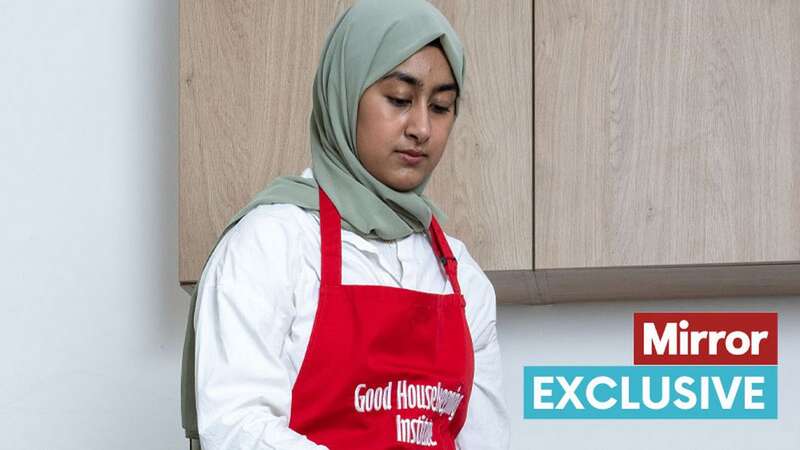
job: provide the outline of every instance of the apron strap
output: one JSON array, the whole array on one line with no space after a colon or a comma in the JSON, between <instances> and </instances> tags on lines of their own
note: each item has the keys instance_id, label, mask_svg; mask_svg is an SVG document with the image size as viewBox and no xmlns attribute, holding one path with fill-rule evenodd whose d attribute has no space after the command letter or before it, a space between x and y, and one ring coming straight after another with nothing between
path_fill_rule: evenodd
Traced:
<instances>
[{"instance_id":1,"label":"apron strap","mask_svg":"<svg viewBox=\"0 0 800 450\"><path fill-rule=\"evenodd\" d=\"M321 237L321 284L328 286L338 286L342 284L341 271L342 264L341 253L341 218L335 206L320 186L319 190L319 202ZM457 277L457 261L453 255L445 236L434 216L432 218L428 233L431 237L433 250L437 258L444 267L454 293L461 295L460 287Z\"/></svg>"},{"instance_id":2,"label":"apron strap","mask_svg":"<svg viewBox=\"0 0 800 450\"><path fill-rule=\"evenodd\" d=\"M342 261L341 256L341 217L330 199L321 187L319 189L319 202L321 237L321 285L326 286L340 286L342 281L341 274Z\"/></svg>"},{"instance_id":3,"label":"apron strap","mask_svg":"<svg viewBox=\"0 0 800 450\"><path fill-rule=\"evenodd\" d=\"M443 265L455 294L461 295L460 286L457 277L457 268L458 264L456 259L453 255L444 233L435 217L436 216L432 216L429 229L429 233L432 238L432 247L437 258Z\"/></svg>"}]
</instances>

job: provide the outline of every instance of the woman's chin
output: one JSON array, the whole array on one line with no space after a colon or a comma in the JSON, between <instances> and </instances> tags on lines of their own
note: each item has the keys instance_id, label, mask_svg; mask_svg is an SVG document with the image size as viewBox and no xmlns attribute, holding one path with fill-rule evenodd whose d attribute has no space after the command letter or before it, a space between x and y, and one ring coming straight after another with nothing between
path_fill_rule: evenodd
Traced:
<instances>
[{"instance_id":1,"label":"woman's chin","mask_svg":"<svg viewBox=\"0 0 800 450\"><path fill-rule=\"evenodd\" d=\"M423 179L422 175L415 173L409 173L404 169L403 173L392 176L383 183L395 190L403 192L410 191L414 189L420 185Z\"/></svg>"}]
</instances>

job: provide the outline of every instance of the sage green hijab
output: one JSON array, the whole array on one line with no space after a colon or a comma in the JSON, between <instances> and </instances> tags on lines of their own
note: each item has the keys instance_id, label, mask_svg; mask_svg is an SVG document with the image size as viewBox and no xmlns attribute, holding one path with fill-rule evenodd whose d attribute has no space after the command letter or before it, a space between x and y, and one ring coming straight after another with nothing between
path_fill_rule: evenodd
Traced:
<instances>
[{"instance_id":1,"label":"sage green hijab","mask_svg":"<svg viewBox=\"0 0 800 450\"><path fill-rule=\"evenodd\" d=\"M426 0L361 0L340 16L327 36L313 85L313 108L310 121L310 146L314 179L297 176L279 177L260 192L230 220L214 247L226 232L251 210L262 204L289 203L318 212L318 184L326 191L342 217L342 227L366 238L396 240L427 229L433 215L442 224L447 218L423 193L429 177L413 190L405 192L397 191L383 184L366 171L358 159L355 146L358 103L364 91L376 81L428 44L439 39L459 89L463 93L464 59L462 44L446 18ZM195 388L195 335L193 322L197 293L196 285L191 300L183 352L181 383L182 422L187 437L198 439Z\"/></svg>"},{"instance_id":2,"label":"sage green hijab","mask_svg":"<svg viewBox=\"0 0 800 450\"><path fill-rule=\"evenodd\" d=\"M358 103L364 91L379 79L419 50L438 38L450 65L457 84L463 91L464 56L461 42L445 17L426 0L362 0L345 12L337 21L327 36L313 85L313 108L310 121L310 145L314 178L310 179L299 176L286 176L278 178L255 196L246 207L234 217L231 224L236 222L255 206L273 203L291 203L309 210L318 210L318 184L326 191L343 219L342 227L364 237L396 240L427 229L434 214L441 224L447 217L423 193L429 177L413 190L405 192L396 191L373 177L359 161L355 144Z\"/></svg>"}]
</instances>

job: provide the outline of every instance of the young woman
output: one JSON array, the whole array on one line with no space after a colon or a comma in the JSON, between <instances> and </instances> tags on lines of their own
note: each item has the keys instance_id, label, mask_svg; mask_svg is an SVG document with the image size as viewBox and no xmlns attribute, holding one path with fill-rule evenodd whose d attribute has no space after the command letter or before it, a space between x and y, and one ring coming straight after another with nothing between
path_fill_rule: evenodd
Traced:
<instances>
[{"instance_id":1,"label":"young woman","mask_svg":"<svg viewBox=\"0 0 800 450\"><path fill-rule=\"evenodd\" d=\"M464 72L464 54L458 37L442 14L424 0L362 0L341 16L328 35L314 82L311 140L312 165L299 176L278 178L232 219L205 265L188 320L182 384L184 425L188 437L199 438L203 450L282 449L374 450L427 448L476 450L508 448L508 422L502 393L500 356L495 327L495 295L490 282L460 241L444 234L439 225L444 216L422 193L443 153L457 113Z\"/></svg>"}]
</instances>

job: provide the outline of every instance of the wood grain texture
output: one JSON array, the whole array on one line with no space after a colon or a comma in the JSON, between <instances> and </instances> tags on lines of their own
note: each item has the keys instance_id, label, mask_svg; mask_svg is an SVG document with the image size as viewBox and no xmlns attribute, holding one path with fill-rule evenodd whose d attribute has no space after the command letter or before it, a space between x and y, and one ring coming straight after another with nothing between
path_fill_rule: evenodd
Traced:
<instances>
[{"instance_id":1,"label":"wood grain texture","mask_svg":"<svg viewBox=\"0 0 800 450\"><path fill-rule=\"evenodd\" d=\"M183 285L197 281L207 255L229 218L272 179L280 175L297 174L309 164L308 135L312 83L324 38L337 17L351 1L284 0L272 2L226 0L180 1L181 82L180 101L179 279ZM466 87L460 114L443 158L426 193L450 216L444 230L465 242L474 258L487 270L533 269L532 140L532 5L530 0L493 2L444 0L434 2L450 20L462 39L467 51Z\"/></svg>"},{"instance_id":2,"label":"wood grain texture","mask_svg":"<svg viewBox=\"0 0 800 450\"><path fill-rule=\"evenodd\" d=\"M464 241L471 254L484 270L533 270L533 211L532 188L533 184L532 87L532 2L528 0L508 0L487 2L478 0L432 0L434 4L447 16L463 41L466 53L466 87L462 98L464 107L457 120L446 150L426 192L452 219L443 227L447 232Z\"/></svg>"},{"instance_id":3,"label":"wood grain texture","mask_svg":"<svg viewBox=\"0 0 800 450\"><path fill-rule=\"evenodd\" d=\"M793 0L662 0L655 2L627 0L568 1L564 0L536 0L534 6L535 269L542 269L800 261L800 32L800 2Z\"/></svg>"},{"instance_id":4,"label":"wood grain texture","mask_svg":"<svg viewBox=\"0 0 800 450\"><path fill-rule=\"evenodd\" d=\"M180 153L179 228L180 232L179 277L182 282L197 280L208 253L229 219L257 192L276 176L297 174L310 163L308 124L311 108L311 88L316 66L326 33L338 15L348 6L348 2L304 0L273 2L245 1L180 1Z\"/></svg>"}]
</instances>

